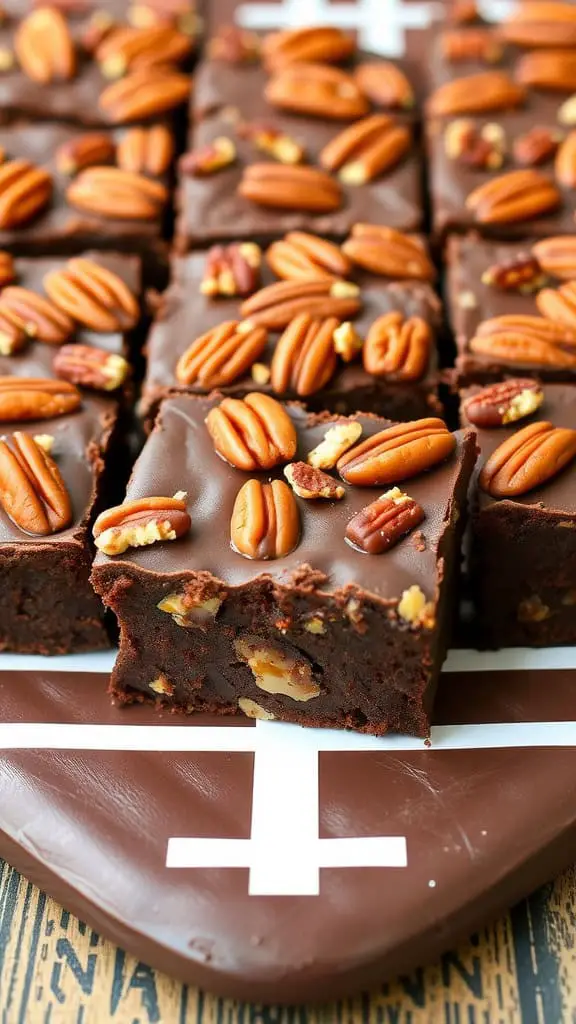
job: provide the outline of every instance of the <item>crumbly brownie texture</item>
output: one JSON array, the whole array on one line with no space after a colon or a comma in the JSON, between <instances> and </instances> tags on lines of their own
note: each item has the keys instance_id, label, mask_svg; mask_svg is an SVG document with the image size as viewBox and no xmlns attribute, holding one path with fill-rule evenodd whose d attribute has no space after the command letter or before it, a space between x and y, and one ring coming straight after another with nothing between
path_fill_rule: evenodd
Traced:
<instances>
[{"instance_id":1,"label":"crumbly brownie texture","mask_svg":"<svg viewBox=\"0 0 576 1024\"><path fill-rule=\"evenodd\" d=\"M345 362L339 355L333 376L320 388L303 397L292 386L279 397L305 400L311 409L350 414L360 410L378 413L392 419L408 420L442 413L437 393L438 341L441 331L441 306L430 284L420 281L392 281L350 268L349 278L358 284L361 309L356 316L342 318L351 323L358 336L360 348L352 353L351 361ZM205 395L210 389L197 381L187 385L179 381L176 373L178 361L194 340L227 320L241 320L241 297L211 297L200 291L210 258L203 252L173 259L171 285L163 297L147 341L147 367L140 411L151 422L161 399L176 391ZM374 320L393 311L399 312L404 320L415 317L421 318L430 328L429 352L415 378L402 380L402 367L392 368L378 376L364 367L362 345ZM281 331L271 329L265 350L254 359L255 369L248 367L226 386L217 385L226 393L239 396L256 389L274 395L272 384L268 379L271 362ZM277 280L263 259L262 284L266 286ZM295 297L301 282L295 282Z\"/></svg>"},{"instance_id":2,"label":"crumbly brownie texture","mask_svg":"<svg viewBox=\"0 0 576 1024\"><path fill-rule=\"evenodd\" d=\"M188 150L200 154L217 139L229 139L235 148L237 159L212 173L193 173L188 154L181 160L178 197L177 243L181 252L195 245L235 238L266 241L292 229L311 230L329 237L344 237L355 222L368 221L412 232L422 227L421 162L414 144L414 118L409 109L411 87L410 82L386 90L394 101L389 108L366 101L362 113L334 120L330 99L324 96L314 116L275 105L265 97L271 77L260 62L234 64L210 59L200 65L196 75ZM369 179L350 183L342 180L340 164L363 161L369 146L363 144L362 157L358 139L353 151L343 146L339 166L331 170L331 179L314 185L318 200L331 189L341 189L341 195L329 210L307 206L298 177L304 167L325 174L327 169L320 155L326 146L351 125L361 125L370 112L387 113L390 119L373 133L368 144L383 149L384 134L390 133L389 165ZM304 149L299 164L284 163L269 149L262 148L253 133L259 131L277 133ZM248 198L240 192L253 165L264 163L275 173L274 182L266 186L267 198ZM287 91L301 100L316 93L315 84L300 83ZM399 131L406 128L411 133L394 158ZM346 64L346 73L355 73L355 68ZM288 202L288 193L294 193L294 202ZM282 202L274 207L274 195ZM367 55L359 64L371 62Z\"/></svg>"},{"instance_id":3,"label":"crumbly brownie texture","mask_svg":"<svg viewBox=\"0 0 576 1024\"><path fill-rule=\"evenodd\" d=\"M481 646L490 647L567 645L576 643L576 465L573 461L558 475L525 494L507 498L494 498L479 488L477 478L488 458L498 446L527 425L540 421L549 421L556 427L576 429L576 386L545 383L543 404L530 416L507 426L483 429L474 424L481 453L474 478L471 523L472 540L470 574L477 615L476 638ZM473 387L461 393L463 403L484 389ZM464 426L471 426L463 404L461 418Z\"/></svg>"},{"instance_id":4,"label":"crumbly brownie texture","mask_svg":"<svg viewBox=\"0 0 576 1024\"><path fill-rule=\"evenodd\" d=\"M345 486L345 495L338 501L296 499L301 523L300 535L291 553L266 561L244 557L231 547L231 514L240 488L254 476L262 482L283 479L282 464L264 473L242 472L216 454L204 420L219 401L180 397L163 402L160 418L135 467L127 492L128 501L187 490L192 529L177 541L131 550L114 558L98 553L93 572L94 586L121 622L121 649L112 680L112 693L120 702L154 697L175 708L233 714L240 706L246 713L318 726L345 726L377 734L392 730L422 735L427 732L435 682L446 651L468 483L475 458L473 434L459 433L451 457L400 485L425 512L422 524L383 555L370 555L353 548L344 537L350 519L390 488ZM307 414L300 405L286 406L297 431L297 460L303 460L324 438L329 428L345 419ZM371 416L358 416L365 439L390 426L389 422ZM267 690L256 684L258 670L268 675Z\"/></svg>"}]
</instances>

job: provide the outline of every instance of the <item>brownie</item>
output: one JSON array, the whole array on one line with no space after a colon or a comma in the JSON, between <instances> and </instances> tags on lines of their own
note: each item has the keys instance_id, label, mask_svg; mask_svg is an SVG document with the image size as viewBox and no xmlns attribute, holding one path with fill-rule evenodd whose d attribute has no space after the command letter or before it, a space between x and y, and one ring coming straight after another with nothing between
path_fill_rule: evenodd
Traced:
<instances>
[{"instance_id":1,"label":"brownie","mask_svg":"<svg viewBox=\"0 0 576 1024\"><path fill-rule=\"evenodd\" d=\"M544 383L542 387L544 403L529 416L505 426L485 428L474 425L481 454L474 479L471 521L471 549L469 573L476 614L476 639L481 646L490 647L571 645L576 643L576 464L572 461L559 473L528 492L508 497L493 497L478 486L478 474L496 448L524 427L542 421L576 432L576 385ZM483 390L476 386L461 392L463 403ZM464 426L471 425L463 406L461 420Z\"/></svg>"},{"instance_id":2,"label":"brownie","mask_svg":"<svg viewBox=\"0 0 576 1024\"><path fill-rule=\"evenodd\" d=\"M102 607L90 584L90 570L93 557L90 530L93 517L103 499L104 459L114 459L113 431L116 405L110 398L84 393L80 409L57 418L19 423L0 421L4 444L13 431L22 431L25 435L53 437L52 455L71 499L72 517L70 525L46 536L33 535L16 525L5 512L8 484L2 463L2 487L0 491L0 650L51 655L99 649L110 645Z\"/></svg>"},{"instance_id":3,"label":"brownie","mask_svg":"<svg viewBox=\"0 0 576 1024\"><path fill-rule=\"evenodd\" d=\"M509 317L540 316L539 302L544 288L548 297L563 286L563 279L555 276L553 263L545 261L546 271L539 263L535 254L540 254L542 243L532 239L515 243L484 240L474 234L461 238L452 238L447 249L446 299L448 316L457 345L456 376L461 385L499 380L504 373L522 376L535 376L544 380L576 382L576 341L572 339L573 329L566 320L564 341L562 323L557 321L559 336L556 348L548 347L544 358L535 353L531 359L528 347L506 350L494 344L483 345L483 351L472 351L471 344L485 321L504 316ZM563 251L565 264L573 246L576 254L576 238L566 236L567 250L557 245L556 240L544 240L546 252ZM521 275L516 286L512 286L511 280L514 272Z\"/></svg>"},{"instance_id":4,"label":"brownie","mask_svg":"<svg viewBox=\"0 0 576 1024\"><path fill-rule=\"evenodd\" d=\"M275 158L259 150L252 139L243 136L243 125L264 124L295 141L305 149L305 166L318 166L319 153L351 122L303 115L273 108L264 95L268 75L260 64L231 65L220 61L205 60L199 67L196 74L188 149L194 152L212 144L219 137L231 139L236 147L237 160L212 174L200 176L187 172L186 157L181 161L178 196L177 243L181 251L198 244L232 238L270 240L292 229L312 230L320 234L342 238L356 222L368 221L408 231L418 230L422 226L421 163L414 143L398 163L364 184L343 184L340 208L322 212L311 212L296 205L287 209L262 205L240 195L237 191L246 168L258 163L268 163ZM389 114L397 123L408 125L414 137L413 115L395 110ZM292 167L276 163L287 176ZM284 194L289 186L281 184L277 191Z\"/></svg>"},{"instance_id":5,"label":"brownie","mask_svg":"<svg viewBox=\"0 0 576 1024\"><path fill-rule=\"evenodd\" d=\"M344 539L349 522L388 488L381 486L345 486L341 500L294 500L301 523L300 538L293 550L266 561L241 555L242 542L235 536L236 549L231 546L231 516L239 490L252 478L251 487L272 481L281 489L283 465L258 473L241 471L217 455L204 421L220 400L183 397L165 400L155 428L135 466L127 491L127 501L187 491L191 529L175 542L130 549L114 558L98 552L92 578L106 605L116 611L121 627L121 648L112 679L112 694L120 701L158 697L173 708L228 714L240 709L257 717L276 718L316 726L343 726L378 734L391 730L426 735L435 683L449 641L450 605L459 566L461 533L468 485L476 451L472 432L451 435L439 421L430 421L452 449L443 462L400 485L425 513L421 525L380 555L366 553ZM389 421L363 414L352 420L308 413L297 403L286 407L297 433L296 460L305 459L334 425L361 425L364 440L392 426ZM287 539L280 527L273 552ZM343 481L334 476L327 481L332 489ZM260 664L264 688L255 682ZM147 529L137 514L135 528ZM239 523L241 529L251 523L250 515Z\"/></svg>"},{"instance_id":6,"label":"brownie","mask_svg":"<svg viewBox=\"0 0 576 1024\"><path fill-rule=\"evenodd\" d=\"M360 289L362 308L353 323L360 337L365 338L369 328L378 317L395 310L405 317L421 317L430 327L433 339L428 363L421 379L406 381L394 380L394 374L380 377L366 371L359 352L353 362L340 361L332 378L319 390L306 396L305 400L310 408L349 414L360 410L380 413L394 419L410 419L431 414L437 415L441 410L437 394L437 357L436 344L441 328L441 305L430 284L419 281L392 281L360 270L354 277ZM147 368L142 392L141 413L151 422L161 399L175 391L204 394L211 390L196 384L186 386L179 383L176 376L176 364L193 340L225 321L241 319L241 298L211 298L201 292L200 286L206 270L207 255L198 252L173 259L171 282L161 301L147 341ZM247 371L221 390L226 393L240 396L255 389L274 394L270 382L260 383ZM271 330L265 351L258 357L257 367L269 367L281 331ZM261 281L265 286L277 280L264 262ZM290 390L281 397L292 399L302 397Z\"/></svg>"}]
</instances>

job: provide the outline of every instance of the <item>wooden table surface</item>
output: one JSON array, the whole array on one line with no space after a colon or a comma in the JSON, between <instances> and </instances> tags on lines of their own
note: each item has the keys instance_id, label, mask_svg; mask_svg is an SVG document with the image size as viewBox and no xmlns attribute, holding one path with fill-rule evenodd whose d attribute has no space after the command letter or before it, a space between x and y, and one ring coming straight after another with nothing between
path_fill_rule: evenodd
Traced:
<instances>
[{"instance_id":1,"label":"wooden table surface","mask_svg":"<svg viewBox=\"0 0 576 1024\"><path fill-rule=\"evenodd\" d=\"M446 955L437 963L382 986L379 991L319 1008L264 1008L213 998L156 972L114 946L82 924L0 860L0 1024L236 1024L500 1024L573 1024L576 1020L576 869L572 869L491 926L485 928L457 951Z\"/></svg>"}]
</instances>

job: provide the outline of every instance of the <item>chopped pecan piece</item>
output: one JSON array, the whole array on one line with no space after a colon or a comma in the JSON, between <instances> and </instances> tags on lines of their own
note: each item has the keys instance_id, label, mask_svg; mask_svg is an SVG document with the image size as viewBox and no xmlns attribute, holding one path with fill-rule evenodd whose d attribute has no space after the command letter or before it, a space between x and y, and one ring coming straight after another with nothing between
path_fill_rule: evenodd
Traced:
<instances>
[{"instance_id":1,"label":"chopped pecan piece","mask_svg":"<svg viewBox=\"0 0 576 1024\"><path fill-rule=\"evenodd\" d=\"M522 495L538 487L555 476L576 457L576 430L554 427L550 422L542 421L526 426L504 441L488 458L480 474L479 482L482 489L495 498L504 498Z\"/></svg>"},{"instance_id":2,"label":"chopped pecan piece","mask_svg":"<svg viewBox=\"0 0 576 1024\"><path fill-rule=\"evenodd\" d=\"M304 462L294 462L285 467L284 474L293 490L298 497L309 500L325 499L330 500L338 500L344 498L345 490L334 478L320 470Z\"/></svg>"},{"instance_id":3,"label":"chopped pecan piece","mask_svg":"<svg viewBox=\"0 0 576 1024\"><path fill-rule=\"evenodd\" d=\"M425 517L424 512L420 505L396 486L381 496L354 516L347 525L345 535L347 540L355 547L368 554L381 554L397 544L405 536L421 523Z\"/></svg>"},{"instance_id":4,"label":"chopped pecan piece","mask_svg":"<svg viewBox=\"0 0 576 1024\"><path fill-rule=\"evenodd\" d=\"M260 40L257 34L243 29L233 24L219 26L216 33L207 42L207 52L210 59L231 64L242 64L255 62L260 54Z\"/></svg>"},{"instance_id":5,"label":"chopped pecan piece","mask_svg":"<svg viewBox=\"0 0 576 1024\"><path fill-rule=\"evenodd\" d=\"M315 63L295 63L287 66L271 76L265 89L265 100L274 107L296 113L324 119L345 120L353 120L368 114L369 105L367 99L351 75L337 68Z\"/></svg>"},{"instance_id":6,"label":"chopped pecan piece","mask_svg":"<svg viewBox=\"0 0 576 1024\"><path fill-rule=\"evenodd\" d=\"M330 427L322 440L307 456L307 463L317 469L332 469L337 463L340 457L358 441L362 433L362 425L354 420L348 420Z\"/></svg>"},{"instance_id":7,"label":"chopped pecan piece","mask_svg":"<svg viewBox=\"0 0 576 1024\"><path fill-rule=\"evenodd\" d=\"M412 141L409 127L396 123L393 118L385 114L375 114L360 120L346 128L326 145L319 154L319 162L326 170L337 171L340 179L347 185L361 185L392 169L409 150Z\"/></svg>"},{"instance_id":8,"label":"chopped pecan piece","mask_svg":"<svg viewBox=\"0 0 576 1024\"><path fill-rule=\"evenodd\" d=\"M206 390L229 384L248 371L264 350L267 340L266 328L248 320L224 322L193 341L180 358L176 366L176 377L179 383L189 386L197 383Z\"/></svg>"},{"instance_id":9,"label":"chopped pecan piece","mask_svg":"<svg viewBox=\"0 0 576 1024\"><path fill-rule=\"evenodd\" d=\"M447 156L452 160L469 167L477 169L496 170L500 168L504 161L506 142L504 130L500 125L492 123L479 127L469 119L459 118L449 123L444 134L444 145Z\"/></svg>"},{"instance_id":10,"label":"chopped pecan piece","mask_svg":"<svg viewBox=\"0 0 576 1024\"><path fill-rule=\"evenodd\" d=\"M99 333L126 331L135 325L139 317L139 306L136 298L124 281L114 272L94 261L83 257L76 257L69 260L63 269L46 273L43 283L48 294L57 307L76 321Z\"/></svg>"},{"instance_id":11,"label":"chopped pecan piece","mask_svg":"<svg viewBox=\"0 0 576 1024\"><path fill-rule=\"evenodd\" d=\"M91 132L68 139L59 146L55 155L55 162L57 170L62 174L73 176L86 167L110 163L114 160L116 149L115 145L111 137L102 132Z\"/></svg>"},{"instance_id":12,"label":"chopped pecan piece","mask_svg":"<svg viewBox=\"0 0 576 1024\"><path fill-rule=\"evenodd\" d=\"M122 356L94 346L78 344L63 345L57 353L53 363L53 370L59 377L77 385L94 390L111 391L118 389L126 380L130 371L130 365Z\"/></svg>"},{"instance_id":13,"label":"chopped pecan piece","mask_svg":"<svg viewBox=\"0 0 576 1024\"><path fill-rule=\"evenodd\" d=\"M181 64L192 52L192 41L189 36L170 25L152 25L144 27L120 26L109 31L96 48L95 57L105 78L115 79L134 71L147 70L156 66L165 66Z\"/></svg>"},{"instance_id":14,"label":"chopped pecan piece","mask_svg":"<svg viewBox=\"0 0 576 1024\"><path fill-rule=\"evenodd\" d=\"M516 138L513 143L513 155L516 162L525 167L532 167L544 164L554 157L562 140L562 133L552 131L546 127L534 126L527 132Z\"/></svg>"},{"instance_id":15,"label":"chopped pecan piece","mask_svg":"<svg viewBox=\"0 0 576 1024\"><path fill-rule=\"evenodd\" d=\"M270 483L262 483L258 480L252 479L245 483L238 493L234 506L231 522L231 542L233 549L245 557L253 559L274 559L286 556L298 545L300 533L300 524L298 508L292 491L283 481L274 480Z\"/></svg>"},{"instance_id":16,"label":"chopped pecan piece","mask_svg":"<svg viewBox=\"0 0 576 1024\"><path fill-rule=\"evenodd\" d=\"M250 393L243 399L224 398L219 406L210 410L206 419L206 425L218 454L234 467L246 471L270 468L293 459L297 446L297 437L294 425L284 408L272 397L258 393Z\"/></svg>"},{"instance_id":17,"label":"chopped pecan piece","mask_svg":"<svg viewBox=\"0 0 576 1024\"><path fill-rule=\"evenodd\" d=\"M17 432L10 438L0 438L0 505L8 517L23 531L36 536L44 536L58 532L69 526L72 520L72 508L69 493L56 464L47 451L30 435Z\"/></svg>"},{"instance_id":18,"label":"chopped pecan piece","mask_svg":"<svg viewBox=\"0 0 576 1024\"><path fill-rule=\"evenodd\" d=\"M254 243L247 242L213 246L207 253L204 273L200 288L201 293L210 297L225 296L250 296L259 286L262 253L259 246Z\"/></svg>"},{"instance_id":19,"label":"chopped pecan piece","mask_svg":"<svg viewBox=\"0 0 576 1024\"><path fill-rule=\"evenodd\" d=\"M271 365L271 386L278 394L292 390L303 398L322 389L331 379L336 369L337 362L334 341L334 333L338 325L338 320L333 317L318 319L307 313L302 313L293 318L277 342Z\"/></svg>"},{"instance_id":20,"label":"chopped pecan piece","mask_svg":"<svg viewBox=\"0 0 576 1024\"><path fill-rule=\"evenodd\" d=\"M78 409L81 403L81 397L76 387L66 382L40 378L32 378L12 376L1 376L0 381L0 421L11 422L20 422L52 418L70 413Z\"/></svg>"},{"instance_id":21,"label":"chopped pecan piece","mask_svg":"<svg viewBox=\"0 0 576 1024\"><path fill-rule=\"evenodd\" d=\"M279 278L291 281L329 280L333 281L347 276L351 270L351 263L340 247L314 235L299 231L288 232L284 239L272 243L266 253L266 259L270 267Z\"/></svg>"},{"instance_id":22,"label":"chopped pecan piece","mask_svg":"<svg viewBox=\"0 0 576 1024\"><path fill-rule=\"evenodd\" d=\"M426 418L408 423L395 424L369 437L344 454L338 461L337 467L341 477L348 483L358 486L380 486L410 478L428 470L451 455L456 445L455 439L442 420L435 418Z\"/></svg>"},{"instance_id":23,"label":"chopped pecan piece","mask_svg":"<svg viewBox=\"0 0 576 1024\"><path fill-rule=\"evenodd\" d=\"M226 136L216 137L212 142L197 149L186 153L180 158L179 165L180 171L185 175L200 177L211 175L231 165L236 159L237 154L234 142Z\"/></svg>"},{"instance_id":24,"label":"chopped pecan piece","mask_svg":"<svg viewBox=\"0 0 576 1024\"><path fill-rule=\"evenodd\" d=\"M252 322L263 325L272 330L284 329L298 314L308 313L312 316L322 318L333 317L340 321L352 318L358 313L361 307L360 291L357 285L347 281L309 280L307 281L283 281L265 287L243 302L241 309L242 316L249 317Z\"/></svg>"},{"instance_id":25,"label":"chopped pecan piece","mask_svg":"<svg viewBox=\"0 0 576 1024\"><path fill-rule=\"evenodd\" d=\"M526 253L521 252L489 267L483 273L481 279L483 284L495 287L504 291L517 291L523 293L528 293L536 291L542 287L547 280L547 276L543 271L536 257Z\"/></svg>"},{"instance_id":26,"label":"chopped pecan piece","mask_svg":"<svg viewBox=\"0 0 576 1024\"><path fill-rule=\"evenodd\" d=\"M287 696L296 701L307 701L320 695L320 686L313 680L311 664L304 657L296 658L274 648L260 641L253 642L243 639L236 639L234 643L235 651L239 659L247 664L253 674L256 685L265 692Z\"/></svg>"},{"instance_id":27,"label":"chopped pecan piece","mask_svg":"<svg viewBox=\"0 0 576 1024\"><path fill-rule=\"evenodd\" d=\"M433 602L427 602L424 593L418 585L412 585L403 592L397 608L398 615L412 626L431 629L435 626L434 606Z\"/></svg>"},{"instance_id":28,"label":"chopped pecan piece","mask_svg":"<svg viewBox=\"0 0 576 1024\"><path fill-rule=\"evenodd\" d=\"M258 121L254 122L243 122L238 126L237 131L239 136L252 142L257 149L273 157L282 163L289 164L299 164L304 160L305 154L304 147L296 140L271 123Z\"/></svg>"},{"instance_id":29,"label":"chopped pecan piece","mask_svg":"<svg viewBox=\"0 0 576 1024\"><path fill-rule=\"evenodd\" d=\"M147 497L125 502L100 514L94 523L93 532L96 546L104 553L111 556L122 554L129 548L146 546L159 542L176 540L188 532L191 525L191 518L186 509L186 493L179 492L173 497Z\"/></svg>"},{"instance_id":30,"label":"chopped pecan piece","mask_svg":"<svg viewBox=\"0 0 576 1024\"><path fill-rule=\"evenodd\" d=\"M352 323L346 321L335 329L333 339L335 351L342 359L346 363L352 362L358 355L362 351L364 343L362 338L357 332Z\"/></svg>"},{"instance_id":31,"label":"chopped pecan piece","mask_svg":"<svg viewBox=\"0 0 576 1024\"><path fill-rule=\"evenodd\" d=\"M489 429L507 425L532 415L543 403L544 395L541 385L535 380L518 378L491 385L475 393L464 401L463 410L470 423L484 429Z\"/></svg>"}]
</instances>

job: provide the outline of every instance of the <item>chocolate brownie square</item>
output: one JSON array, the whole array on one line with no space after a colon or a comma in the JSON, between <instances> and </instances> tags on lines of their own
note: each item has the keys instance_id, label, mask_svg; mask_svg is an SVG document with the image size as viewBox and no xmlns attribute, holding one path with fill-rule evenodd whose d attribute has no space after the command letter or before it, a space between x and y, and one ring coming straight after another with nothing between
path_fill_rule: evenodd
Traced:
<instances>
[{"instance_id":1,"label":"chocolate brownie square","mask_svg":"<svg viewBox=\"0 0 576 1024\"><path fill-rule=\"evenodd\" d=\"M426 735L436 680L448 645L468 484L477 452L471 431L452 435L439 419L396 425L370 414L347 418L310 414L299 404L282 405L257 393L242 401L185 397L167 399L134 469L124 504L106 513L95 523L99 552L92 575L94 586L121 622L121 648L111 683L116 700L127 701L148 697L190 712L243 713L311 725L348 727L379 735L389 730Z\"/></svg>"}]
</instances>

